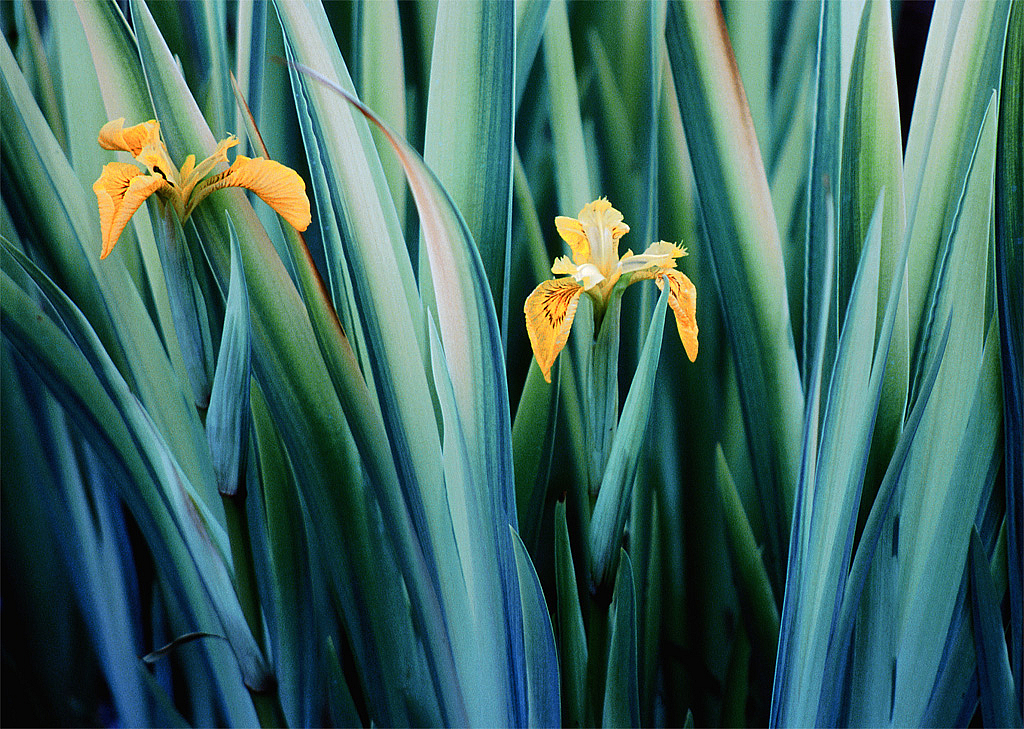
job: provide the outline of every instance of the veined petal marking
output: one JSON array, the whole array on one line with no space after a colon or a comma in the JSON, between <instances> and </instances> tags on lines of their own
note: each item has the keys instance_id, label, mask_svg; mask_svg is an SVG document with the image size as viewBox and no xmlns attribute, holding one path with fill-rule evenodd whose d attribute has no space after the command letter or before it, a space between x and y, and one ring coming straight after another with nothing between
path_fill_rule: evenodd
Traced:
<instances>
[{"instance_id":1,"label":"veined petal marking","mask_svg":"<svg viewBox=\"0 0 1024 729\"><path fill-rule=\"evenodd\" d=\"M114 162L105 165L100 177L93 186L97 199L100 217L102 240L101 260L109 254L132 215L150 195L164 188L169 188L168 182L161 177L147 174L133 165L126 163Z\"/></svg>"},{"instance_id":2,"label":"veined petal marking","mask_svg":"<svg viewBox=\"0 0 1024 729\"><path fill-rule=\"evenodd\" d=\"M542 282L527 298L524 305L528 333L535 356L546 381L550 383L550 370L561 349L565 346L578 305L579 297L585 289L571 278L560 278Z\"/></svg>"},{"instance_id":3,"label":"veined petal marking","mask_svg":"<svg viewBox=\"0 0 1024 729\"><path fill-rule=\"evenodd\" d=\"M229 169L198 184L194 189L186 215L203 199L215 190L227 187L242 187L255 193L299 231L305 231L311 221L310 203L305 193L305 183L295 171L275 161L260 157L251 159L239 154Z\"/></svg>"}]
</instances>

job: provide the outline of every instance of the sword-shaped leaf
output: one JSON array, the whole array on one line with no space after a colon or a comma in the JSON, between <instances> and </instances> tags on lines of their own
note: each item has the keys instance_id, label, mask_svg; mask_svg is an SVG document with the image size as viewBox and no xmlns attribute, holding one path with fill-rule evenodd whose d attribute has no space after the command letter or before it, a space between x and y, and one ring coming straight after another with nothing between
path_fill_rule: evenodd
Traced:
<instances>
[{"instance_id":1,"label":"sword-shaped leaf","mask_svg":"<svg viewBox=\"0 0 1024 729\"><path fill-rule=\"evenodd\" d=\"M250 407L250 340L249 301L237 235L229 216L227 220L230 233L231 259L230 279L225 318L206 422L207 433L219 489L222 494L235 495L240 475L244 472L249 441Z\"/></svg>"}]
</instances>

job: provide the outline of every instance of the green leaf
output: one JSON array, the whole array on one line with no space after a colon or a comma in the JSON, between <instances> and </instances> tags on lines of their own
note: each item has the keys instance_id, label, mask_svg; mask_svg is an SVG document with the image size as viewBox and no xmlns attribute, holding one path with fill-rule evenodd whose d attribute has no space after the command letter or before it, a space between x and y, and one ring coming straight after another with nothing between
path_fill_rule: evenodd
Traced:
<instances>
[{"instance_id":1,"label":"green leaf","mask_svg":"<svg viewBox=\"0 0 1024 729\"><path fill-rule=\"evenodd\" d=\"M602 727L640 727L640 721L637 670L637 644L634 584L630 557L624 550L620 550L617 573L615 577L615 590L611 608L607 671L603 706Z\"/></svg>"},{"instance_id":2,"label":"green leaf","mask_svg":"<svg viewBox=\"0 0 1024 729\"><path fill-rule=\"evenodd\" d=\"M869 2L864 4L851 70L846 105L843 138L839 231L842 249L851 255L841 255L838 264L839 313L843 314L856 271L855 267L878 195L885 189L886 202L881 223L881 260L878 285L879 298L878 328L885 314L884 300L896 271L906 227L906 205L903 177L902 146L890 9L887 3ZM865 484L869 499L874 494L902 428L909 378L909 344L907 330L907 285L905 280L893 333Z\"/></svg>"},{"instance_id":3,"label":"green leaf","mask_svg":"<svg viewBox=\"0 0 1024 729\"><path fill-rule=\"evenodd\" d=\"M317 647L319 625L315 621L311 568L307 556L307 545L299 492L292 480L283 443L276 431L262 390L257 386L251 390L251 413L254 444L253 456L258 458L260 474L258 493L247 493L247 500L262 500L263 541L253 547L255 553L261 546L265 551L264 555L256 554L257 578L264 590L261 603L266 619L277 684L277 692L283 715L289 726L311 723L318 714L320 703L314 698L317 681Z\"/></svg>"},{"instance_id":4,"label":"green leaf","mask_svg":"<svg viewBox=\"0 0 1024 729\"><path fill-rule=\"evenodd\" d=\"M354 5L353 40L358 49L358 87L360 96L370 109L374 109L399 135L406 136L406 82L398 3L394 0L384 2L362 0ZM406 183L400 163L390 153L381 156L381 163L395 207L397 218L404 226L406 219ZM379 151L388 145L383 135L375 131L374 136Z\"/></svg>"},{"instance_id":5,"label":"green leaf","mask_svg":"<svg viewBox=\"0 0 1024 729\"><path fill-rule=\"evenodd\" d=\"M1024 177L1024 153L1019 142L1024 135L1024 9L1018 1L1011 6L1000 90L1000 115L997 136L995 192L995 270L1002 351L1005 445L1007 540L1010 594L1010 654L1013 673L1019 696L1024 694L1024 558L1024 497L1019 486L1024 480L1024 367L1024 309L1020 293L1024 288L1024 189L1020 182Z\"/></svg>"},{"instance_id":6,"label":"green leaf","mask_svg":"<svg viewBox=\"0 0 1024 729\"><path fill-rule=\"evenodd\" d=\"M478 490L473 488L474 476L468 442L456 402L453 384L436 326L430 319L429 326L435 387L444 419L443 455L445 470L445 485L459 561L438 566L442 581L459 586L456 591L461 603L455 608L475 617L451 628L456 654L462 662L461 682L468 698L467 709L472 716L486 722L506 720L512 714L506 685L507 671L500 671L499 662L488 659L503 649L501 617L503 613L501 586L493 566L498 560L488 525L487 505ZM469 606L477 604L483 608L474 613Z\"/></svg>"},{"instance_id":7,"label":"green leaf","mask_svg":"<svg viewBox=\"0 0 1024 729\"><path fill-rule=\"evenodd\" d=\"M525 543L535 545L538 538L547 500L549 480L555 446L555 433L558 416L558 397L561 368L556 369L552 384L545 383L541 369L532 359L513 423L512 433L514 468L516 484L516 499L519 527Z\"/></svg>"},{"instance_id":8,"label":"green leaf","mask_svg":"<svg viewBox=\"0 0 1024 729\"><path fill-rule=\"evenodd\" d=\"M522 609L527 675L527 689L528 727L560 727L561 720L558 688L560 684L558 657L555 646L554 635L545 597L528 551L516 532L510 526L509 530L515 551L516 563Z\"/></svg>"},{"instance_id":9,"label":"green leaf","mask_svg":"<svg viewBox=\"0 0 1024 729\"><path fill-rule=\"evenodd\" d=\"M743 84L759 146L766 153L771 150L772 129L769 123L770 96L772 89L772 66L764 61L772 57L772 29L771 17L775 8L772 3L752 3L735 6L727 6L725 19L728 26L729 37L735 54L737 67L743 80Z\"/></svg>"},{"instance_id":10,"label":"green leaf","mask_svg":"<svg viewBox=\"0 0 1024 729\"><path fill-rule=\"evenodd\" d=\"M940 251L951 229L960 192L973 156L973 147L963 141L971 139L985 116L991 90L997 87L1008 12L1011 3L1002 0L995 2L938 5L932 16L904 155L908 232L911 239L909 265L909 333L912 352L928 344L924 330L931 287Z\"/></svg>"},{"instance_id":11,"label":"green leaf","mask_svg":"<svg viewBox=\"0 0 1024 729\"><path fill-rule=\"evenodd\" d=\"M1022 727L1022 719L1007 652L999 597L989 569L989 562L976 528L972 528L967 563L970 576L971 611L978 668L982 715L985 726Z\"/></svg>"},{"instance_id":12,"label":"green leaf","mask_svg":"<svg viewBox=\"0 0 1024 729\"><path fill-rule=\"evenodd\" d=\"M173 207L158 199L150 210L173 322L196 407L203 410L209 406L211 383L214 372L213 351L206 301L197 278L184 229Z\"/></svg>"},{"instance_id":13,"label":"green leaf","mask_svg":"<svg viewBox=\"0 0 1024 729\"><path fill-rule=\"evenodd\" d=\"M427 106L423 158L452 199L461 214L476 246L488 281L493 305L501 328L502 352L508 331L508 284L511 249L512 160L514 120L515 31L515 3L483 0L463 0L459 2L443 2L438 5ZM419 256L421 295L428 304L434 295L448 295L436 279L431 290L427 256Z\"/></svg>"},{"instance_id":14,"label":"green leaf","mask_svg":"<svg viewBox=\"0 0 1024 729\"><path fill-rule=\"evenodd\" d=\"M186 390L188 384L180 380L165 353L165 349L138 292L116 254L101 262L98 255L101 239L94 200L89 203L63 153L38 110L4 42L0 56L7 113L0 115L6 169L18 170L18 175L5 176L5 195L20 196L26 203L27 218L22 221L32 232L37 253L44 257L55 279L91 323L118 370L132 383L139 399L167 439L180 464L220 522L223 518L217 491L205 488L212 484L201 423Z\"/></svg>"},{"instance_id":15,"label":"green leaf","mask_svg":"<svg viewBox=\"0 0 1024 729\"><path fill-rule=\"evenodd\" d=\"M654 383L660 356L669 293L667 285L660 296L649 326L643 349L615 432L590 525L588 575L594 589L600 589L611 584L612 571L616 568L615 557L619 553L625 521L628 515L639 455L645 443L645 435L655 388Z\"/></svg>"},{"instance_id":16,"label":"green leaf","mask_svg":"<svg viewBox=\"0 0 1024 729\"><path fill-rule=\"evenodd\" d=\"M932 321L941 322L952 316L952 331L931 404L920 427L924 438L910 456L906 478L918 487L907 491L900 510L901 601L907 610L897 649L895 721L917 722L928 693L920 687L934 676L941 653L941 644L926 637L948 625L959 584L960 566L965 558L970 526L979 506L982 483L977 472L957 476L954 469L958 452L949 445L962 442L973 399L962 397L965 386L973 392L983 371L986 318L986 301L980 292L986 291L995 152L996 112L994 94L978 136L960 204L955 215L946 253L937 268L941 272L928 324L921 328L927 337ZM981 438L976 457L988 458L996 444ZM999 411L985 413L985 417L1001 417ZM926 349L923 360L931 359L932 353ZM953 568L936 570L936 565Z\"/></svg>"},{"instance_id":17,"label":"green leaf","mask_svg":"<svg viewBox=\"0 0 1024 729\"><path fill-rule=\"evenodd\" d=\"M250 341L249 302L238 240L229 216L227 220L231 236L231 272L225 319L206 421L207 432L218 486L221 493L229 496L236 494L240 474L244 472L248 445L250 416L249 399L251 371L250 366Z\"/></svg>"},{"instance_id":18,"label":"green leaf","mask_svg":"<svg viewBox=\"0 0 1024 729\"><path fill-rule=\"evenodd\" d=\"M515 108L518 109L538 50L540 46L551 0L520 0L515 2L516 22L516 57L515 80Z\"/></svg>"},{"instance_id":19,"label":"green leaf","mask_svg":"<svg viewBox=\"0 0 1024 729\"><path fill-rule=\"evenodd\" d=\"M779 615L770 581L752 531L720 444L715 451L717 483L724 510L726 533L735 572L735 577L748 633L756 646L762 660L770 660L777 652L779 629Z\"/></svg>"},{"instance_id":20,"label":"green leaf","mask_svg":"<svg viewBox=\"0 0 1024 729\"><path fill-rule=\"evenodd\" d=\"M825 680L818 705L818 716L823 719L838 714L841 697L848 670L849 654L855 621L861 604L869 572L878 556L879 547L886 548L890 546L881 540L883 534L892 535L894 518L897 489L903 481L909 455L914 443L927 403L930 399L948 341L950 328L948 323L935 347L937 357L922 378L920 397L908 418L866 523L845 584L841 604L835 618L822 676ZM772 725L777 727L776 713L783 687L777 681L773 692ZM895 294L901 282L897 280L890 291L889 308L894 310ZM784 632L780 639L780 658L787 649L787 636ZM788 619L784 605L783 624ZM873 701L878 701L878 692L872 694Z\"/></svg>"},{"instance_id":21,"label":"green leaf","mask_svg":"<svg viewBox=\"0 0 1024 729\"><path fill-rule=\"evenodd\" d=\"M395 470L379 420L344 342L333 340L321 348L303 303L243 192L229 189L215 192L192 214L214 274L224 289L229 273L228 233L222 216L211 213L217 207L228 210L238 231L251 305L254 369L277 421L288 424L281 431L311 516L311 526L319 544L345 544L342 557L325 561L333 594L343 612L367 688L375 693L373 707L384 724L406 723L406 697L380 677L398 668L383 670L382 665L405 666L417 650L412 631L415 625L429 646L433 681L424 687L457 702L458 691L452 687L438 691L440 684L451 684L455 677L437 586L398 486ZM180 151L212 150L215 142L145 5L133 4L142 53L168 145L177 145ZM391 527L387 532L413 601L412 624L388 625L387 614L399 608L398 585L379 583L379 555L375 553L360 465L348 443L346 413L359 431L360 454L373 454L364 461L373 478L367 479ZM345 380L347 387L335 389L346 405L344 412L332 393L332 376ZM337 371L327 371L323 357L329 356ZM338 474L355 474L339 488ZM388 300L395 301L392 279Z\"/></svg>"},{"instance_id":22,"label":"green leaf","mask_svg":"<svg viewBox=\"0 0 1024 729\"><path fill-rule=\"evenodd\" d=\"M778 233L759 150L717 5L671 1L665 35L701 205L701 213L708 241L709 258L716 273L725 322L736 366L743 410L762 509L768 523L768 561L771 572L780 575L793 495L798 476L803 398L792 337L783 264Z\"/></svg>"},{"instance_id":23,"label":"green leaf","mask_svg":"<svg viewBox=\"0 0 1024 729\"><path fill-rule=\"evenodd\" d=\"M480 495L488 541L477 546L493 556L499 584L481 598L490 601L498 597L495 617L504 628L495 636L504 649L495 654L507 657L506 672L512 719L525 711L523 654L517 648L521 639L521 608L513 592L511 547L500 525L516 525L511 464L511 439L507 389L498 328L488 296L486 279L472 237L447 192L406 141L396 135L364 105L339 86L312 69L297 65L297 69L338 93L384 133L402 163L416 202L435 286L446 294L437 300L439 327L446 365L452 385L454 403L465 439L470 471L476 483L485 485Z\"/></svg>"},{"instance_id":24,"label":"green leaf","mask_svg":"<svg viewBox=\"0 0 1024 729\"><path fill-rule=\"evenodd\" d=\"M840 116L840 48L841 32L840 17L841 7L839 3L822 2L819 19L814 88L812 98L813 119L809 169L806 190L808 200L804 252L803 342L803 380L805 392L809 386L814 348L819 345L813 337L818 328L818 317L824 306L825 317L834 323L839 315L827 302L831 297L833 274L824 267L832 265L833 257L843 258L844 248L836 243L836 202L840 195L839 160L842 132ZM834 360L837 327L833 325L826 330L824 343L824 386L828 389L830 370L826 365ZM825 252L830 246L834 252L831 256Z\"/></svg>"},{"instance_id":25,"label":"green leaf","mask_svg":"<svg viewBox=\"0 0 1024 729\"><path fill-rule=\"evenodd\" d=\"M568 727L581 727L584 722L588 652L566 518L566 506L563 499L555 505L555 573L559 645L559 657L561 680L561 700L563 724Z\"/></svg>"},{"instance_id":26,"label":"green leaf","mask_svg":"<svg viewBox=\"0 0 1024 729\"><path fill-rule=\"evenodd\" d=\"M565 0L551 0L544 32L543 49L551 102L551 122L556 168L555 173L558 207L565 214L573 214L594 199L580 112L580 105Z\"/></svg>"},{"instance_id":27,"label":"green leaf","mask_svg":"<svg viewBox=\"0 0 1024 729\"><path fill-rule=\"evenodd\" d=\"M198 617L214 618L230 643L247 684L257 690L265 687L269 676L261 654L243 616L230 577L224 533L204 509L163 438L102 349L95 334L77 308L26 259L17 262L46 293L48 301L59 310L62 323L74 332L77 344L89 351L90 362L49 319L37 315L35 307L4 272L4 331L87 434L91 433L98 451L114 452L130 473L131 481L118 482L120 494L147 535L148 546L187 590L189 610ZM15 252L5 244L5 254Z\"/></svg>"}]
</instances>

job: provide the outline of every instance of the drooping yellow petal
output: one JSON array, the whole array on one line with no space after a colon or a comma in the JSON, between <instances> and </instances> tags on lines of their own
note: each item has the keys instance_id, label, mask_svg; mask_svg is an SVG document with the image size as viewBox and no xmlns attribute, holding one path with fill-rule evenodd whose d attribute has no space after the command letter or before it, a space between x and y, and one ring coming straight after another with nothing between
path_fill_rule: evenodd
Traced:
<instances>
[{"instance_id":1,"label":"drooping yellow petal","mask_svg":"<svg viewBox=\"0 0 1024 729\"><path fill-rule=\"evenodd\" d=\"M229 169L198 184L193 191L186 214L190 213L201 200L214 191L227 187L241 187L254 192L299 231L305 231L311 221L310 205L302 178L293 170L277 162L260 157L252 159L239 154Z\"/></svg>"},{"instance_id":2,"label":"drooping yellow petal","mask_svg":"<svg viewBox=\"0 0 1024 729\"><path fill-rule=\"evenodd\" d=\"M524 309L528 334L537 362L547 382L551 383L550 372L554 362L567 340L583 288L571 278L561 278L542 282L526 299Z\"/></svg>"},{"instance_id":3,"label":"drooping yellow petal","mask_svg":"<svg viewBox=\"0 0 1024 729\"><path fill-rule=\"evenodd\" d=\"M691 362L695 361L698 351L698 328L695 316L696 298L696 289L690 279L681 272L673 268L662 272L656 279L659 289L663 287L663 280L667 280L669 284L669 304L675 316L678 332L688 358Z\"/></svg>"},{"instance_id":4,"label":"drooping yellow petal","mask_svg":"<svg viewBox=\"0 0 1024 729\"><path fill-rule=\"evenodd\" d=\"M155 142L159 142L159 122L152 120L123 129L124 117L105 123L99 132L98 143L102 148L129 152L133 157L137 157L143 148Z\"/></svg>"},{"instance_id":5,"label":"drooping yellow petal","mask_svg":"<svg viewBox=\"0 0 1024 729\"><path fill-rule=\"evenodd\" d=\"M93 185L93 189L97 196L101 226L102 240L101 259L106 257L113 248L129 219L148 197L162 188L168 188L168 184L162 177L146 174L136 166L127 163L113 162L104 167L100 177Z\"/></svg>"},{"instance_id":6,"label":"drooping yellow petal","mask_svg":"<svg viewBox=\"0 0 1024 729\"><path fill-rule=\"evenodd\" d=\"M590 261L590 244L583 226L579 220L565 216L557 216L555 220L556 230L569 246L573 254L573 260L577 265Z\"/></svg>"}]
</instances>

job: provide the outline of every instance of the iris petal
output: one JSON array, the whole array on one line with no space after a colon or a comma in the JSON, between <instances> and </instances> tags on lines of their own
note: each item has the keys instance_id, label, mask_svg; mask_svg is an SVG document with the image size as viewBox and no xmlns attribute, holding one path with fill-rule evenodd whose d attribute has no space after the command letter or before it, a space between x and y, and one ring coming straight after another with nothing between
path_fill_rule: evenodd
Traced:
<instances>
[{"instance_id":1,"label":"iris petal","mask_svg":"<svg viewBox=\"0 0 1024 729\"><path fill-rule=\"evenodd\" d=\"M573 254L573 260L577 265L590 261L591 247L585 231L579 220L565 216L556 216L555 221L556 230L569 246Z\"/></svg>"},{"instance_id":2,"label":"iris petal","mask_svg":"<svg viewBox=\"0 0 1024 729\"><path fill-rule=\"evenodd\" d=\"M255 193L298 230L305 231L311 221L310 203L305 193L305 183L295 171L277 162L260 157L252 159L239 154L229 169L198 184L193 191L186 215L205 197L216 190L228 187L242 187Z\"/></svg>"},{"instance_id":3,"label":"iris petal","mask_svg":"<svg viewBox=\"0 0 1024 729\"><path fill-rule=\"evenodd\" d=\"M659 289L663 287L663 281L667 280L669 284L669 305L672 309L675 316L678 332L688 358L691 362L695 361L698 351L698 328L695 317L696 297L696 291L695 287L688 277L678 270L672 269L664 272L656 278Z\"/></svg>"},{"instance_id":4,"label":"iris petal","mask_svg":"<svg viewBox=\"0 0 1024 729\"><path fill-rule=\"evenodd\" d=\"M659 241L650 245L643 254L635 255L630 251L623 255L619 263L620 273L625 274L633 273L652 266L663 268L674 268L675 264L674 259L686 255L685 249L664 241Z\"/></svg>"},{"instance_id":5,"label":"iris petal","mask_svg":"<svg viewBox=\"0 0 1024 729\"><path fill-rule=\"evenodd\" d=\"M149 196L161 189L169 187L167 182L162 177L146 174L132 164L114 162L106 165L93 187L97 197L101 225L102 241L101 259L109 255L128 221L135 212Z\"/></svg>"},{"instance_id":6,"label":"iris petal","mask_svg":"<svg viewBox=\"0 0 1024 729\"><path fill-rule=\"evenodd\" d=\"M105 123L101 129L98 138L98 142L101 147L108 150L126 151L134 157L138 156L144 147L155 142L159 142L159 122L152 120L123 129L124 117Z\"/></svg>"},{"instance_id":7,"label":"iris petal","mask_svg":"<svg viewBox=\"0 0 1024 729\"><path fill-rule=\"evenodd\" d=\"M571 278L561 278L542 282L527 298L524 307L528 334L538 364L547 382L551 381L550 374L551 368L561 349L565 346L577 308L579 297L584 289Z\"/></svg>"},{"instance_id":8,"label":"iris petal","mask_svg":"<svg viewBox=\"0 0 1024 729\"><path fill-rule=\"evenodd\" d=\"M183 196L187 199L197 184L213 171L219 163L227 163L227 150L239 144L237 136L231 135L225 139L219 142L213 154L212 154L197 165L194 165L194 156L189 155L193 162L194 167L186 173L187 161L181 172L181 184Z\"/></svg>"}]
</instances>

